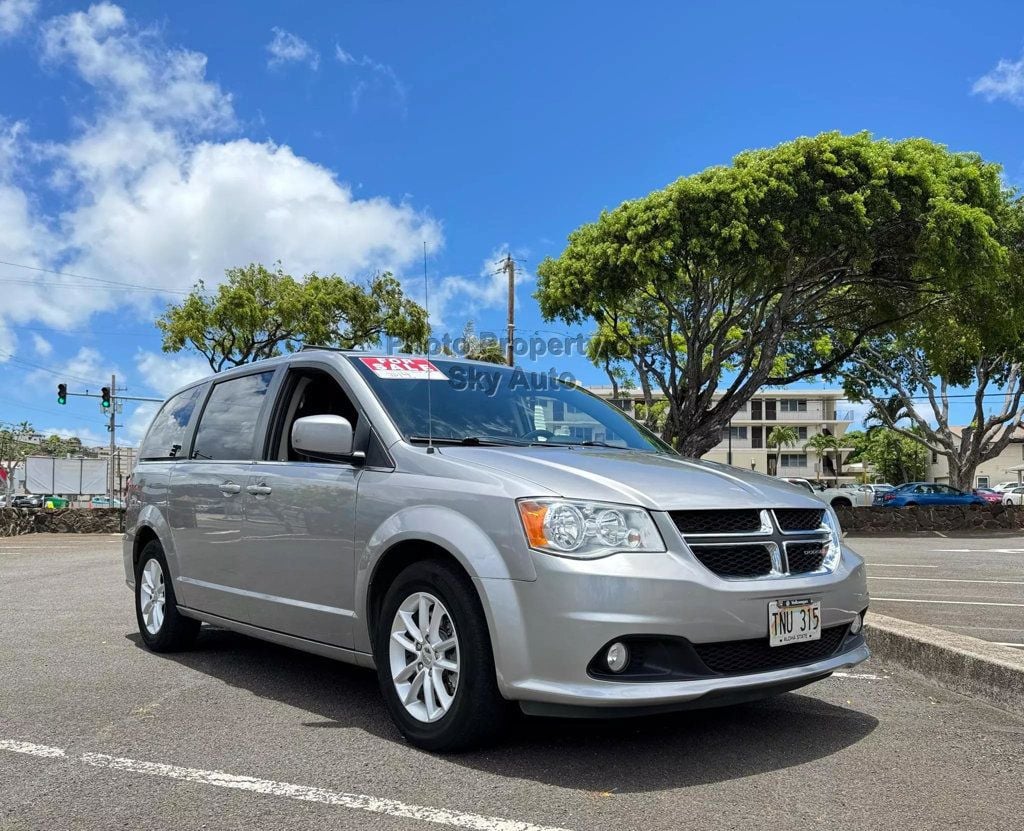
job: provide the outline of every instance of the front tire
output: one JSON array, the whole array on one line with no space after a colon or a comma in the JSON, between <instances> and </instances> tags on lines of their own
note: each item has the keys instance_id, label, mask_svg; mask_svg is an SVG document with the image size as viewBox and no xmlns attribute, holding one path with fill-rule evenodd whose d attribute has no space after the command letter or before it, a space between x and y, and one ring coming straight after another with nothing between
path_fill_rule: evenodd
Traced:
<instances>
[{"instance_id":1,"label":"front tire","mask_svg":"<svg viewBox=\"0 0 1024 831\"><path fill-rule=\"evenodd\" d=\"M437 561L416 562L400 573L386 592L375 630L375 660L381 690L390 714L402 735L412 744L428 751L454 752L492 743L501 735L510 717L510 706L498 690L490 638L480 601L468 576L448 563Z\"/></svg>"},{"instance_id":2,"label":"front tire","mask_svg":"<svg viewBox=\"0 0 1024 831\"><path fill-rule=\"evenodd\" d=\"M154 539L144 546L136 566L135 603L139 631L148 649L158 653L181 651L191 646L198 634L201 624L198 620L183 617L178 610L172 582L161 545Z\"/></svg>"}]
</instances>

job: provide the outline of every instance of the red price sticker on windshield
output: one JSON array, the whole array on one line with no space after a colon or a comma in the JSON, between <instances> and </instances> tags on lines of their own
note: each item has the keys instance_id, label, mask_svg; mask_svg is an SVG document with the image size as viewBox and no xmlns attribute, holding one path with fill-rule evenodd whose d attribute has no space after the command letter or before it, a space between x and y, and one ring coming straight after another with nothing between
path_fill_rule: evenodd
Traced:
<instances>
[{"instance_id":1,"label":"red price sticker on windshield","mask_svg":"<svg viewBox=\"0 0 1024 831\"><path fill-rule=\"evenodd\" d=\"M364 357L359 359L377 376L383 379L394 380L448 380L446 375L426 358L374 357Z\"/></svg>"}]
</instances>

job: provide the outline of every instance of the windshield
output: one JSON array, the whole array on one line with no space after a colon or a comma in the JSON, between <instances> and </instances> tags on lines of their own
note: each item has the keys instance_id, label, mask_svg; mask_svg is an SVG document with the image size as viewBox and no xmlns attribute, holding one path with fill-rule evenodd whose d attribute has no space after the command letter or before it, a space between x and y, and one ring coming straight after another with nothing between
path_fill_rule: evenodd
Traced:
<instances>
[{"instance_id":1,"label":"windshield","mask_svg":"<svg viewBox=\"0 0 1024 831\"><path fill-rule=\"evenodd\" d=\"M614 406L577 387L544 374L497 365L481 365L442 360L427 361L421 358L366 358L351 355L351 361L365 379L408 441L421 441L431 434L435 441L489 444L591 445L656 452L673 452L670 447ZM427 396L429 383L432 418L428 425ZM435 367L431 380L426 380L429 366Z\"/></svg>"}]
</instances>

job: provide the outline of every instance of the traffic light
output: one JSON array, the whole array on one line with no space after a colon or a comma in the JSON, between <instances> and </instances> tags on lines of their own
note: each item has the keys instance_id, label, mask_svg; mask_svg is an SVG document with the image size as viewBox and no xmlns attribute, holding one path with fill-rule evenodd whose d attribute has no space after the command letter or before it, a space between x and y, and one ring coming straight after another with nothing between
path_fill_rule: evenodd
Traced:
<instances>
[{"instance_id":1,"label":"traffic light","mask_svg":"<svg viewBox=\"0 0 1024 831\"><path fill-rule=\"evenodd\" d=\"M111 405L111 392L109 387L103 387L101 390L101 407L104 409L109 409Z\"/></svg>"},{"instance_id":2,"label":"traffic light","mask_svg":"<svg viewBox=\"0 0 1024 831\"><path fill-rule=\"evenodd\" d=\"M58 385L58 392L57 401L59 405L66 405L67 401L67 386L64 382Z\"/></svg>"}]
</instances>

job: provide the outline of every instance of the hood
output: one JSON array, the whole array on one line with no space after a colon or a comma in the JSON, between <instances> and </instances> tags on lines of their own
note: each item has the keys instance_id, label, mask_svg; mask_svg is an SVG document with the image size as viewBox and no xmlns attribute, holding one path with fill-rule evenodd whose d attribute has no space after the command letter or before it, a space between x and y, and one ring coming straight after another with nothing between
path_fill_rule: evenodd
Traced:
<instances>
[{"instance_id":1,"label":"hood","mask_svg":"<svg viewBox=\"0 0 1024 831\"><path fill-rule=\"evenodd\" d=\"M716 508L820 507L822 503L805 490L775 478L730 466L665 454L589 447L449 447L438 448L443 456L508 474L538 485L537 496L550 492L566 497L634 504L657 510Z\"/></svg>"}]
</instances>

